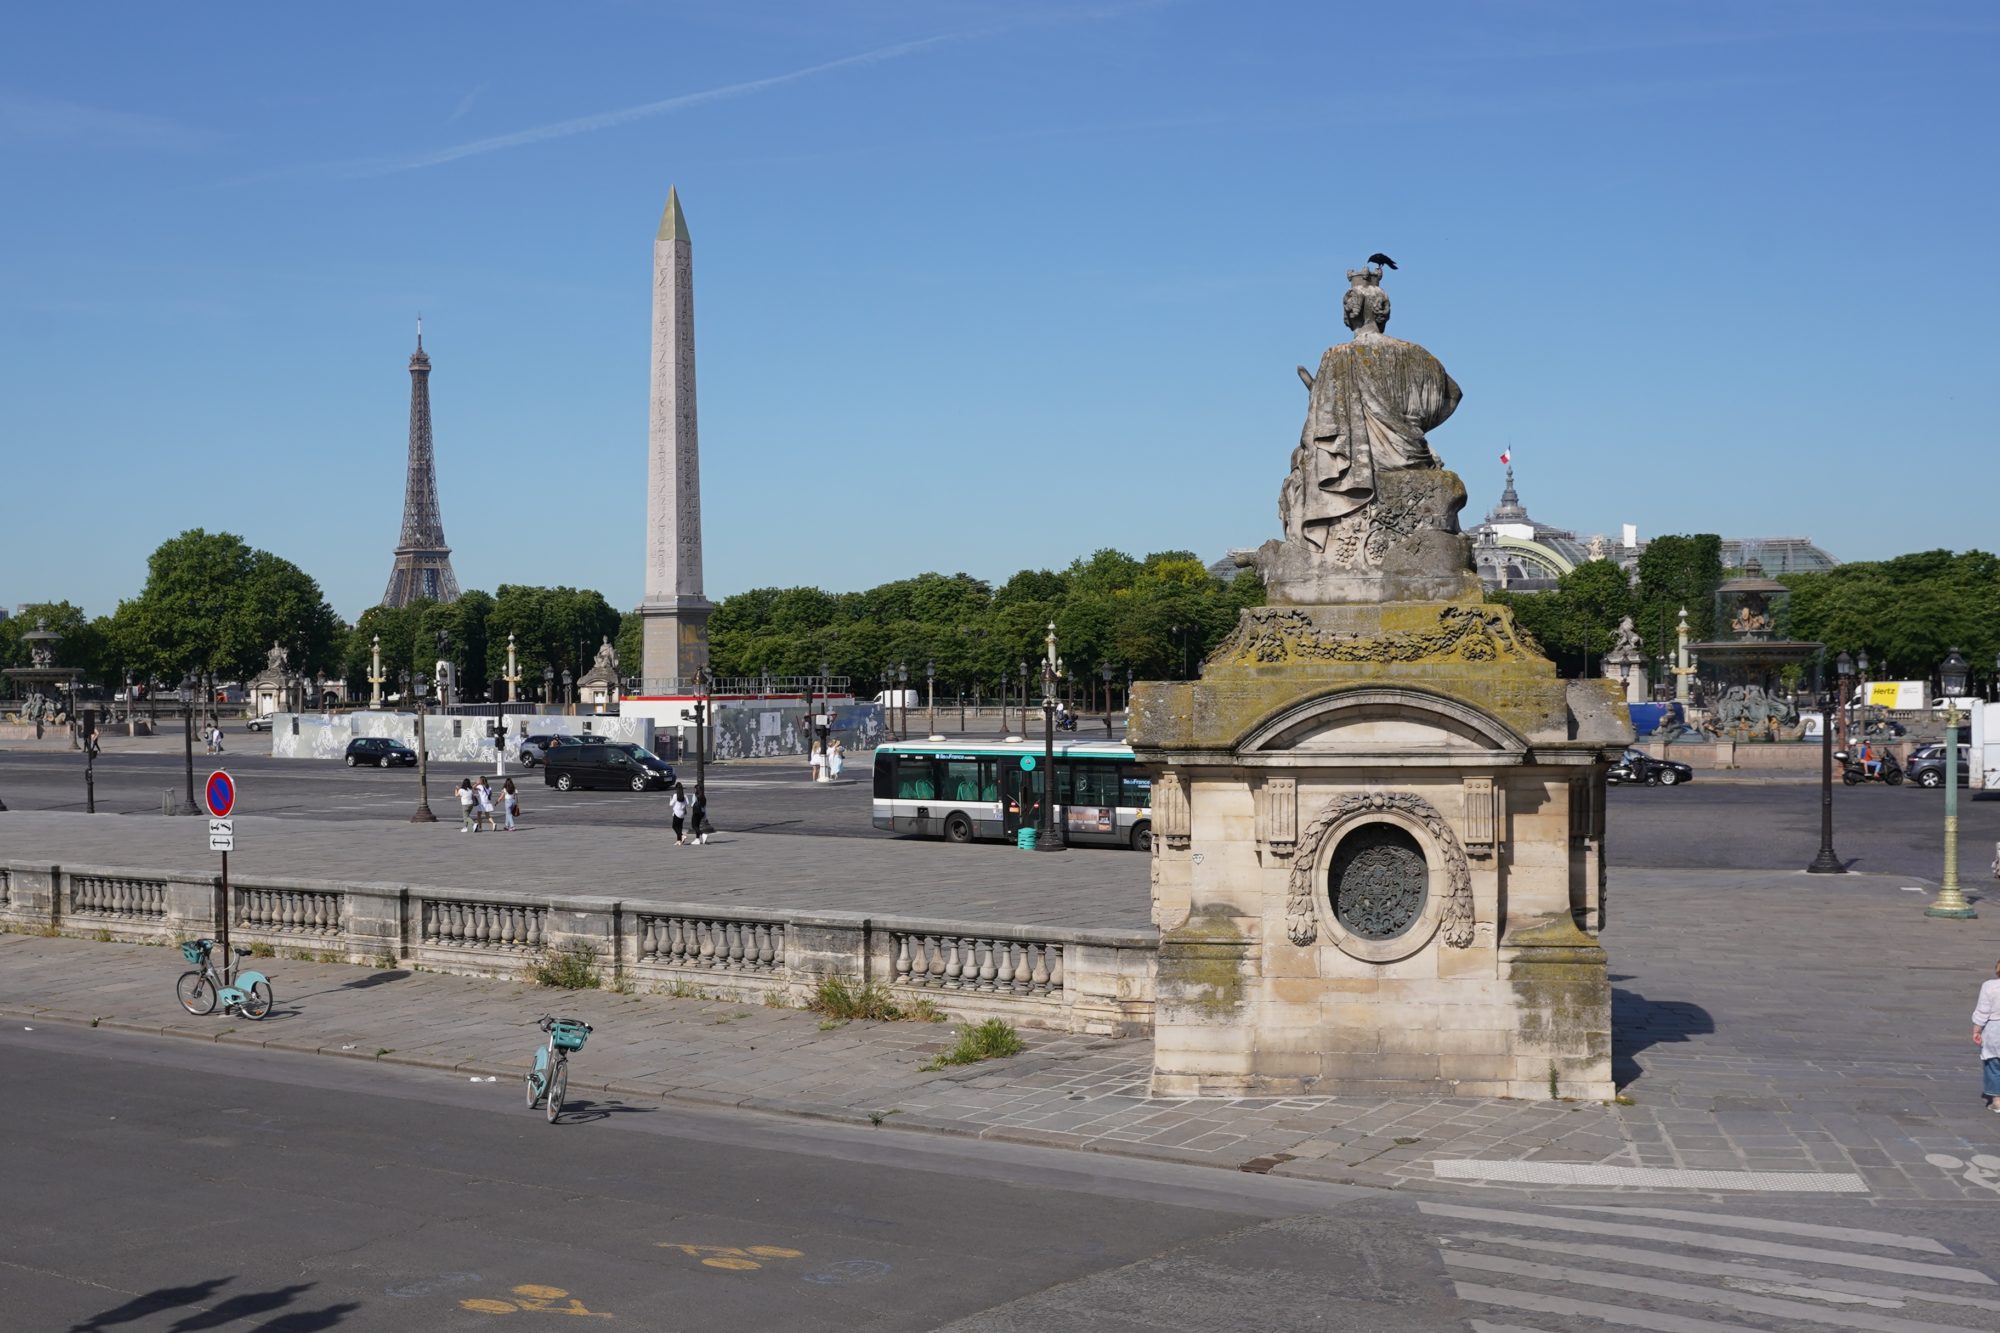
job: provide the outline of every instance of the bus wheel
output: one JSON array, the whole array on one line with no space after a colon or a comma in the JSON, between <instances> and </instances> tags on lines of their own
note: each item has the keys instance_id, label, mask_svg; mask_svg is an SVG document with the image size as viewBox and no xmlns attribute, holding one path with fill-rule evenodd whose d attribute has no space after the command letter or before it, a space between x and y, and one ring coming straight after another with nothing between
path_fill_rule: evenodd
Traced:
<instances>
[{"instance_id":1,"label":"bus wheel","mask_svg":"<svg viewBox=\"0 0 2000 1333\"><path fill-rule=\"evenodd\" d=\"M948 842L962 844L972 842L974 831L969 820L963 814L954 814L945 821L944 836Z\"/></svg>"},{"instance_id":2,"label":"bus wheel","mask_svg":"<svg viewBox=\"0 0 2000 1333\"><path fill-rule=\"evenodd\" d=\"M1149 822L1142 822L1134 826L1130 840L1131 847L1135 850L1149 853L1152 848L1152 834Z\"/></svg>"}]
</instances>

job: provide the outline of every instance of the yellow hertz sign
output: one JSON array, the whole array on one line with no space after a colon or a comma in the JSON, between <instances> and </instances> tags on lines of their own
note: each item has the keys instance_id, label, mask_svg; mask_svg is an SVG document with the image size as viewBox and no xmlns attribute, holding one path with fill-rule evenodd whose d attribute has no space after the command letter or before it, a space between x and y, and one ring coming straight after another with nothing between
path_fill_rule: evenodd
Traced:
<instances>
[{"instance_id":1,"label":"yellow hertz sign","mask_svg":"<svg viewBox=\"0 0 2000 1333\"><path fill-rule=\"evenodd\" d=\"M1914 710L1923 709L1926 705L1924 682L1912 681L1887 681L1867 683L1865 702L1869 706L1891 709Z\"/></svg>"}]
</instances>

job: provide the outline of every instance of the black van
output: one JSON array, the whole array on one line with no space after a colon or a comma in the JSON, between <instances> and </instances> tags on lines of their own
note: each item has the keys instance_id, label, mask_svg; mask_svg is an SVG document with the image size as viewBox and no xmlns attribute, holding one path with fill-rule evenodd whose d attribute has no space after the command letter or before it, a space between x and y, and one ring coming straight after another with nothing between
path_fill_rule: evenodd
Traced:
<instances>
[{"instance_id":1,"label":"black van","mask_svg":"<svg viewBox=\"0 0 2000 1333\"><path fill-rule=\"evenodd\" d=\"M600 743L565 744L545 750L543 768L545 785L564 791L595 787L627 787L634 791L671 788L677 781L674 768L634 743Z\"/></svg>"}]
</instances>

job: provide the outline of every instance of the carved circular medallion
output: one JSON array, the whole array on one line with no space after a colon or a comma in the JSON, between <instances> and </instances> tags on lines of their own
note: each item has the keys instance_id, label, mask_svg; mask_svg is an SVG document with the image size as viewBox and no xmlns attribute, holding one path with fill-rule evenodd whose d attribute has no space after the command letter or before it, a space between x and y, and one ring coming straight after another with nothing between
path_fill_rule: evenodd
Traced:
<instances>
[{"instance_id":1,"label":"carved circular medallion","mask_svg":"<svg viewBox=\"0 0 2000 1333\"><path fill-rule=\"evenodd\" d=\"M1428 897L1429 867L1422 848L1408 831L1390 822L1370 822L1355 829L1340 840L1328 870L1328 890L1334 915L1346 932L1362 940L1383 941L1402 935L1423 915Z\"/></svg>"}]
</instances>

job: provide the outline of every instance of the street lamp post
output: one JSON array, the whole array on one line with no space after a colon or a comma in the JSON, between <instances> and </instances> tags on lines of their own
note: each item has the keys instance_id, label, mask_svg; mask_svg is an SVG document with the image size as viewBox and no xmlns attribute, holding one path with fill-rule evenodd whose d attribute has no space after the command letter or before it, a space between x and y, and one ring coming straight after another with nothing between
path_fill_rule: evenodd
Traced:
<instances>
[{"instance_id":1,"label":"street lamp post","mask_svg":"<svg viewBox=\"0 0 2000 1333\"><path fill-rule=\"evenodd\" d=\"M371 636L371 667L368 679L371 685L371 708L380 708L383 702L381 688L384 681L381 668L380 647L380 633Z\"/></svg>"},{"instance_id":2,"label":"street lamp post","mask_svg":"<svg viewBox=\"0 0 2000 1333\"><path fill-rule=\"evenodd\" d=\"M828 754L828 743L830 735L830 665L823 659L819 666L820 700L821 710L811 721L819 739L821 753L823 758Z\"/></svg>"},{"instance_id":3,"label":"street lamp post","mask_svg":"<svg viewBox=\"0 0 2000 1333\"><path fill-rule=\"evenodd\" d=\"M1059 671L1056 643L1055 624L1052 620L1047 626L1045 638L1045 653L1041 668L1045 738L1039 826L1035 848L1046 851L1057 850L1053 812L1056 794L1056 771L1054 761L1053 738Z\"/></svg>"},{"instance_id":4,"label":"street lamp post","mask_svg":"<svg viewBox=\"0 0 2000 1333\"><path fill-rule=\"evenodd\" d=\"M1820 729L1822 734L1821 775L1821 838L1818 853L1807 868L1808 873L1822 874L1845 873L1846 868L1833 848L1832 766L1834 749L1832 706L1823 709ZM1835 687L1835 701L1839 691L1844 690L1846 675L1852 665L1844 652L1838 660L1839 683Z\"/></svg>"},{"instance_id":5,"label":"street lamp post","mask_svg":"<svg viewBox=\"0 0 2000 1333\"><path fill-rule=\"evenodd\" d=\"M1020 719L1021 731L1025 734L1028 702L1027 684L1029 676L1027 662L1023 659L1017 662L1016 671L1017 683L1021 693L1021 702L1022 706Z\"/></svg>"},{"instance_id":6,"label":"street lamp post","mask_svg":"<svg viewBox=\"0 0 2000 1333\"><path fill-rule=\"evenodd\" d=\"M1964 896L1958 880L1957 797L1958 793L1957 770L1958 739L1961 716L1958 701L1965 691L1968 677L1968 664L1958 649L1953 646L1940 668L1940 683L1948 702L1944 759L1946 791L1945 796L1945 836L1943 881L1936 899L1926 910L1926 916L1955 919L1974 919L1976 913Z\"/></svg>"},{"instance_id":7,"label":"street lamp post","mask_svg":"<svg viewBox=\"0 0 2000 1333\"><path fill-rule=\"evenodd\" d=\"M419 675L413 683L417 691L417 705L415 731L420 791L419 806L409 822L416 823L436 823L436 817L428 805L427 744L426 737L426 707L430 682L428 676Z\"/></svg>"},{"instance_id":8,"label":"street lamp post","mask_svg":"<svg viewBox=\"0 0 2000 1333\"><path fill-rule=\"evenodd\" d=\"M549 665L545 665L542 675L544 685L542 700L545 706L554 703L554 685L555 675L554 668Z\"/></svg>"},{"instance_id":9,"label":"street lamp post","mask_svg":"<svg viewBox=\"0 0 2000 1333\"><path fill-rule=\"evenodd\" d=\"M705 753L707 746L705 732L708 708L708 688L709 668L704 664L696 668L695 681L696 695L695 710L696 732L696 767L697 771L696 798L705 805ZM697 841L700 830L696 828Z\"/></svg>"},{"instance_id":10,"label":"street lamp post","mask_svg":"<svg viewBox=\"0 0 2000 1333\"><path fill-rule=\"evenodd\" d=\"M934 660L927 660L925 667L927 706L927 735L936 735L935 714L935 682L936 670Z\"/></svg>"},{"instance_id":11,"label":"street lamp post","mask_svg":"<svg viewBox=\"0 0 2000 1333\"><path fill-rule=\"evenodd\" d=\"M562 672L561 679L565 712L573 715L574 711L573 688L573 677L570 670L566 669Z\"/></svg>"},{"instance_id":12,"label":"street lamp post","mask_svg":"<svg viewBox=\"0 0 2000 1333\"><path fill-rule=\"evenodd\" d=\"M899 738L907 738L907 684L909 675L907 664L898 664L895 674L896 692L895 698L900 712L900 717L898 730Z\"/></svg>"},{"instance_id":13,"label":"street lamp post","mask_svg":"<svg viewBox=\"0 0 2000 1333\"><path fill-rule=\"evenodd\" d=\"M508 687L507 702L512 703L517 702L519 676L516 653L516 635L511 631L508 636L507 659L507 673L504 679Z\"/></svg>"},{"instance_id":14,"label":"street lamp post","mask_svg":"<svg viewBox=\"0 0 2000 1333\"><path fill-rule=\"evenodd\" d=\"M178 697L181 702L184 720L184 742L186 789L186 813L192 815L196 813L194 793L194 767L192 761L192 750L194 679L191 675L184 679L178 690Z\"/></svg>"},{"instance_id":15,"label":"street lamp post","mask_svg":"<svg viewBox=\"0 0 2000 1333\"><path fill-rule=\"evenodd\" d=\"M1103 691L1104 723L1108 740L1113 736L1112 705L1112 684L1115 672L1112 665L1107 661L1100 666L1100 674Z\"/></svg>"}]
</instances>

